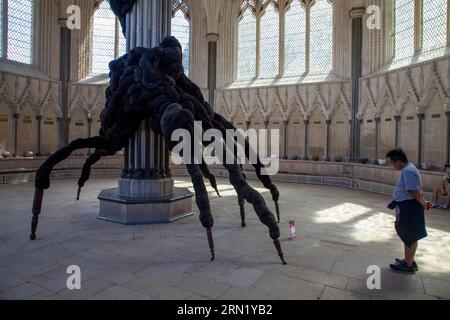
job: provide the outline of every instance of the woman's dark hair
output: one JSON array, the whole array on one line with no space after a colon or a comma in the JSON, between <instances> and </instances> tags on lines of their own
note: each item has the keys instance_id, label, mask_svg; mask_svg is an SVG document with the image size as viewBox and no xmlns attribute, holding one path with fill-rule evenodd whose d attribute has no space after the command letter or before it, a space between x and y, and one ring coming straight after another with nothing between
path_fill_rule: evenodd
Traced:
<instances>
[{"instance_id":1,"label":"woman's dark hair","mask_svg":"<svg viewBox=\"0 0 450 320\"><path fill-rule=\"evenodd\" d=\"M403 161L401 162L407 163L409 162L406 154L402 149L398 148L399 149L394 149L387 153L386 158L388 158L392 161L394 162L399 161Z\"/></svg>"}]
</instances>

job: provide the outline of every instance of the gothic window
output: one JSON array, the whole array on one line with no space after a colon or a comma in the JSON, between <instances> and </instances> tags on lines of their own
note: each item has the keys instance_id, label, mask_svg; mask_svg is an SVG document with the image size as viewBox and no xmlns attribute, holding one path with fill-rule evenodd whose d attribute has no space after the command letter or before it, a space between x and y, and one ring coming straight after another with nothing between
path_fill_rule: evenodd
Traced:
<instances>
[{"instance_id":1,"label":"gothic window","mask_svg":"<svg viewBox=\"0 0 450 320\"><path fill-rule=\"evenodd\" d=\"M3 0L0 6L1 13L0 24L1 35L4 36L0 40L0 53L3 58L13 61L25 64L33 64L33 38L34 0Z\"/></svg>"},{"instance_id":2,"label":"gothic window","mask_svg":"<svg viewBox=\"0 0 450 320\"><path fill-rule=\"evenodd\" d=\"M445 47L447 43L447 10L448 0L427 0L423 2L423 31L422 29L423 40L422 38L423 44L422 45L423 51L429 51L440 48Z\"/></svg>"},{"instance_id":3,"label":"gothic window","mask_svg":"<svg viewBox=\"0 0 450 320\"><path fill-rule=\"evenodd\" d=\"M253 12L251 7L247 7L243 13L239 22L238 31L238 78L243 79L254 78L256 75L256 19Z\"/></svg>"},{"instance_id":4,"label":"gothic window","mask_svg":"<svg viewBox=\"0 0 450 320\"><path fill-rule=\"evenodd\" d=\"M99 6L99 8L95 11L93 20L92 43L92 56L91 73L96 74L102 74L109 73L109 62L116 59L126 53L126 40L123 34L117 17L116 17L111 9L108 1L104 0Z\"/></svg>"},{"instance_id":5,"label":"gothic window","mask_svg":"<svg viewBox=\"0 0 450 320\"><path fill-rule=\"evenodd\" d=\"M318 0L312 5L310 14L311 20L310 25L311 31L310 38L310 72L313 74L328 74L332 69L333 38L333 12L332 3L328 0Z\"/></svg>"},{"instance_id":6,"label":"gothic window","mask_svg":"<svg viewBox=\"0 0 450 320\"><path fill-rule=\"evenodd\" d=\"M306 8L300 0L294 0L286 12L285 17L285 74L289 76L301 75L306 72Z\"/></svg>"},{"instance_id":7,"label":"gothic window","mask_svg":"<svg viewBox=\"0 0 450 320\"><path fill-rule=\"evenodd\" d=\"M271 78L276 77L279 73L279 13L273 2L270 2L265 9L261 18L261 32L260 36L261 46L260 50L261 57L260 68L260 78Z\"/></svg>"},{"instance_id":8,"label":"gothic window","mask_svg":"<svg viewBox=\"0 0 450 320\"><path fill-rule=\"evenodd\" d=\"M414 19L415 5L414 0L395 0L395 22L394 27L395 55L395 59L398 60L412 56L414 53Z\"/></svg>"},{"instance_id":9,"label":"gothic window","mask_svg":"<svg viewBox=\"0 0 450 320\"><path fill-rule=\"evenodd\" d=\"M189 13L187 5L185 1L181 0L177 0L173 2L172 12L171 31L171 35L177 38L182 46L183 56L183 65L185 70L185 74L189 76L190 58L190 28Z\"/></svg>"},{"instance_id":10,"label":"gothic window","mask_svg":"<svg viewBox=\"0 0 450 320\"><path fill-rule=\"evenodd\" d=\"M247 80L257 77L261 79L271 79L281 76L292 77L304 75L326 75L331 72L333 65L333 5L331 0L243 0L241 6L241 12L238 24L237 63L237 80ZM280 60L284 65L280 69ZM284 49L281 57L280 48Z\"/></svg>"}]
</instances>

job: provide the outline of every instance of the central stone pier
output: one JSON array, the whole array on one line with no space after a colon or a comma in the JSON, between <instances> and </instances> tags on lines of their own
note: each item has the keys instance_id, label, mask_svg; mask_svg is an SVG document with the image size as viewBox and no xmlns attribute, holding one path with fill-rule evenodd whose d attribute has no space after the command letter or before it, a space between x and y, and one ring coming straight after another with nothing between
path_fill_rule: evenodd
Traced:
<instances>
[{"instance_id":1,"label":"central stone pier","mask_svg":"<svg viewBox=\"0 0 450 320\"><path fill-rule=\"evenodd\" d=\"M100 212L99 219L130 225L143 224L169 223L192 215L192 200L193 194L187 189L174 187L174 181L171 175L170 166L170 157L162 137L151 131L151 120L147 119L141 125L125 151L125 160L123 174L118 184L118 188L103 190L98 197L100 201ZM138 47L152 48L159 45L163 38L170 34L171 10L171 0L138 0L133 9L127 16L126 28L127 44L128 50Z\"/></svg>"}]
</instances>

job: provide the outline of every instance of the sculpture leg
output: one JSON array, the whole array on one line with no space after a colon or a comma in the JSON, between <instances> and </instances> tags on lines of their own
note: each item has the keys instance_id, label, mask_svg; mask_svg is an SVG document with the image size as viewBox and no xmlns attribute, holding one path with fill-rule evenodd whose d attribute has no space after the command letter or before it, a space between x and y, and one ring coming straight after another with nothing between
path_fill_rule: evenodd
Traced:
<instances>
[{"instance_id":1,"label":"sculpture leg","mask_svg":"<svg viewBox=\"0 0 450 320\"><path fill-rule=\"evenodd\" d=\"M78 182L77 202L80 198L81 190L89 179L90 178L91 170L92 166L96 164L97 162L101 160L102 157L107 155L106 151L105 150L97 149L86 161L83 167L81 176Z\"/></svg>"},{"instance_id":2,"label":"sculpture leg","mask_svg":"<svg viewBox=\"0 0 450 320\"><path fill-rule=\"evenodd\" d=\"M200 163L200 168L203 174L203 176L209 180L212 188L216 191L217 195L221 198L220 192L219 192L216 179L215 177L210 171L204 160L204 158L201 164Z\"/></svg>"},{"instance_id":3,"label":"sculpture leg","mask_svg":"<svg viewBox=\"0 0 450 320\"><path fill-rule=\"evenodd\" d=\"M212 216L208 194L203 178L202 172L199 165L195 164L194 151L192 149L190 163L186 165L187 169L192 181L195 191L196 203L200 212L200 221L202 225L207 231L208 242L211 252L211 260L213 261L215 258L214 244L212 234L212 229L214 225L214 220ZM163 131L167 146L171 152L177 143L171 140L173 132L178 129L183 128L187 130L190 134L191 140L191 148L195 147L193 142L194 136L194 120L193 115L190 111L182 109L181 105L177 104L173 104L167 108L161 120L161 127Z\"/></svg>"},{"instance_id":4,"label":"sculpture leg","mask_svg":"<svg viewBox=\"0 0 450 320\"><path fill-rule=\"evenodd\" d=\"M258 178L262 183L266 189L267 189L271 192L272 198L275 203L275 207L277 216L278 223L280 222L280 218L279 201L280 194L277 188L273 183L270 177L266 175L262 175L262 169L265 168L257 154L257 162L251 164L255 169L256 174ZM225 137L226 130L232 130L237 131L236 127L219 114L215 114L213 121L214 126L221 131ZM238 141L244 141L244 145L242 146L245 150L246 158L251 160L251 154L254 154L255 152L252 148L247 138L243 139L236 139L236 149Z\"/></svg>"},{"instance_id":5,"label":"sculpture leg","mask_svg":"<svg viewBox=\"0 0 450 320\"><path fill-rule=\"evenodd\" d=\"M238 194L238 202L240 211L241 223L242 228L245 228L246 226L246 221L245 204L245 198L242 196Z\"/></svg>"},{"instance_id":6,"label":"sculpture leg","mask_svg":"<svg viewBox=\"0 0 450 320\"><path fill-rule=\"evenodd\" d=\"M33 203L33 213L31 231L30 240L36 240L36 232L42 207L44 190L48 189L50 186L50 176L52 171L55 166L70 156L75 150L91 148L98 148L105 147L110 143L102 137L95 137L93 138L75 140L70 144L62 148L52 155L46 161L39 169L36 174L35 183L35 195Z\"/></svg>"}]
</instances>

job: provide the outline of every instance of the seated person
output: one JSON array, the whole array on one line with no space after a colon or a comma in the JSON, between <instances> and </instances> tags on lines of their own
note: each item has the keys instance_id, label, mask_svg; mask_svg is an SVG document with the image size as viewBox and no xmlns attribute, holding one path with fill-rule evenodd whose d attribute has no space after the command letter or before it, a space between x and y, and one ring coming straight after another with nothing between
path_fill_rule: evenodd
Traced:
<instances>
[{"instance_id":1,"label":"seated person","mask_svg":"<svg viewBox=\"0 0 450 320\"><path fill-rule=\"evenodd\" d=\"M447 203L444 205L440 206L441 209L449 209L450 205L450 194L449 190L450 186L450 165L446 165L445 168L446 168L446 172L443 178L440 188L437 188L433 190L433 198L432 202L433 208L435 208L439 207L439 199L440 195L448 196L447 197Z\"/></svg>"}]
</instances>

